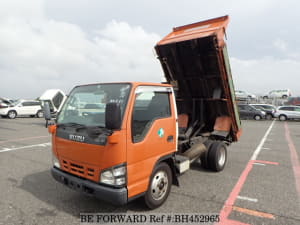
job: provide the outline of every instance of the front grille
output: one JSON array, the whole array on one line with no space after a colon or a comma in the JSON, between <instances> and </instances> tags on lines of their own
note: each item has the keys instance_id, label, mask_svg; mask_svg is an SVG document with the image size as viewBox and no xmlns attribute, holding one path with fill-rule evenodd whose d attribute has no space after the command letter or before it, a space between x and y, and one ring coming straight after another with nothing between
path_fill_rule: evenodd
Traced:
<instances>
[{"instance_id":1,"label":"front grille","mask_svg":"<svg viewBox=\"0 0 300 225\"><path fill-rule=\"evenodd\" d=\"M83 164L69 160L65 159L62 159L61 162L62 165L62 169L68 172L78 176L93 180L97 182L98 180L99 174L94 166Z\"/></svg>"}]
</instances>

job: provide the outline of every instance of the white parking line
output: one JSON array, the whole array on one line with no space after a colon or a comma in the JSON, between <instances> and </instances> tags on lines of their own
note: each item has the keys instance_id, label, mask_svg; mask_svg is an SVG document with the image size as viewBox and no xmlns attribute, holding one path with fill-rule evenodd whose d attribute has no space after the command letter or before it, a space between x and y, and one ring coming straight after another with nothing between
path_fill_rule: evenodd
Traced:
<instances>
[{"instance_id":1,"label":"white parking line","mask_svg":"<svg viewBox=\"0 0 300 225\"><path fill-rule=\"evenodd\" d=\"M253 202L258 202L258 199L246 197L244 196L237 196L238 199L245 200Z\"/></svg>"},{"instance_id":2,"label":"white parking line","mask_svg":"<svg viewBox=\"0 0 300 225\"><path fill-rule=\"evenodd\" d=\"M253 164L263 166L267 166L265 164L259 163L253 163Z\"/></svg>"},{"instance_id":3,"label":"white parking line","mask_svg":"<svg viewBox=\"0 0 300 225\"><path fill-rule=\"evenodd\" d=\"M267 138L275 122L275 121L274 119L270 126L266 132L259 145L258 145L251 158L251 160L256 160Z\"/></svg>"},{"instance_id":4,"label":"white parking line","mask_svg":"<svg viewBox=\"0 0 300 225\"><path fill-rule=\"evenodd\" d=\"M38 147L46 147L51 145L51 143L49 142L45 142L47 143L44 143L32 145L25 146L13 148L6 148L0 149L0 153L4 152L13 151L21 149L31 148Z\"/></svg>"}]
</instances>

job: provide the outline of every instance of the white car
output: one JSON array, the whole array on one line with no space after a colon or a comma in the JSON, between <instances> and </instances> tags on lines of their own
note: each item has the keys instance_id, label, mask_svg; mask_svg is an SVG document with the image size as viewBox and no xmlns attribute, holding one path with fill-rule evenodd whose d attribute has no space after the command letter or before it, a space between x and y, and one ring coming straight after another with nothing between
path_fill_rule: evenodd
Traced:
<instances>
[{"instance_id":1,"label":"white car","mask_svg":"<svg viewBox=\"0 0 300 225\"><path fill-rule=\"evenodd\" d=\"M18 116L35 116L40 118L44 116L44 114L39 101L31 100L20 100L10 105L5 106L7 107L0 108L0 115L2 116L6 116L11 119L13 119L17 117Z\"/></svg>"},{"instance_id":2,"label":"white car","mask_svg":"<svg viewBox=\"0 0 300 225\"><path fill-rule=\"evenodd\" d=\"M248 92L239 90L235 90L235 93L236 99L240 100L255 99L256 99L256 95L252 94Z\"/></svg>"},{"instance_id":3,"label":"white car","mask_svg":"<svg viewBox=\"0 0 300 225\"><path fill-rule=\"evenodd\" d=\"M275 113L275 117L282 121L284 121L288 119L300 119L300 107L298 106L282 106L278 107Z\"/></svg>"},{"instance_id":4,"label":"white car","mask_svg":"<svg viewBox=\"0 0 300 225\"><path fill-rule=\"evenodd\" d=\"M286 98L291 96L291 91L288 89L283 89L281 90L273 90L271 91L267 94L263 96L263 99L274 98L281 98L286 99Z\"/></svg>"}]
</instances>

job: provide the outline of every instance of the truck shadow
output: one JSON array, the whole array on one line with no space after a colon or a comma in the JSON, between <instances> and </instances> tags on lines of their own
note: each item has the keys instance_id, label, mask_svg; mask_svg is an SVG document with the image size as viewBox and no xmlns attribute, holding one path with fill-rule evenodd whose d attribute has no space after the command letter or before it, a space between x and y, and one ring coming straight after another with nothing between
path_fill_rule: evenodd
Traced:
<instances>
[{"instance_id":1,"label":"truck shadow","mask_svg":"<svg viewBox=\"0 0 300 225\"><path fill-rule=\"evenodd\" d=\"M50 171L46 170L38 173L31 174L23 178L21 185L17 187L31 194L36 198L52 206L57 210L65 212L79 218L80 213L125 213L128 211L147 211L147 209L141 200L138 199L120 207L109 204L92 197L87 196L77 192L56 182L51 176ZM35 216L39 216L38 214Z\"/></svg>"},{"instance_id":2,"label":"truck shadow","mask_svg":"<svg viewBox=\"0 0 300 225\"><path fill-rule=\"evenodd\" d=\"M215 172L208 169L206 169L201 166L201 162L198 160L196 161L191 164L190 163L190 168L191 170L200 171L204 173L215 173Z\"/></svg>"}]
</instances>

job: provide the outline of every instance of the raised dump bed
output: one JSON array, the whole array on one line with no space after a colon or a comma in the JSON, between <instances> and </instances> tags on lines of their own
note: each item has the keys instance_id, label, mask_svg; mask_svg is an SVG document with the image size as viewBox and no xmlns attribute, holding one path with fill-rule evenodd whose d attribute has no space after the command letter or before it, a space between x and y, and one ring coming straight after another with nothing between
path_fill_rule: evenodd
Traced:
<instances>
[{"instance_id":1,"label":"raised dump bed","mask_svg":"<svg viewBox=\"0 0 300 225\"><path fill-rule=\"evenodd\" d=\"M184 114L188 119L188 123L187 127L191 127L188 135L196 136L200 134L214 134L229 142L237 141L240 134L240 130L241 125L237 109L234 103L235 98L234 89L228 57L226 45L224 38L225 34L225 29L229 21L229 17L225 16L217 18L183 26L174 28L173 31L160 41L155 48L163 69L167 82L173 85L176 95L177 106L179 117Z\"/></svg>"}]
</instances>

